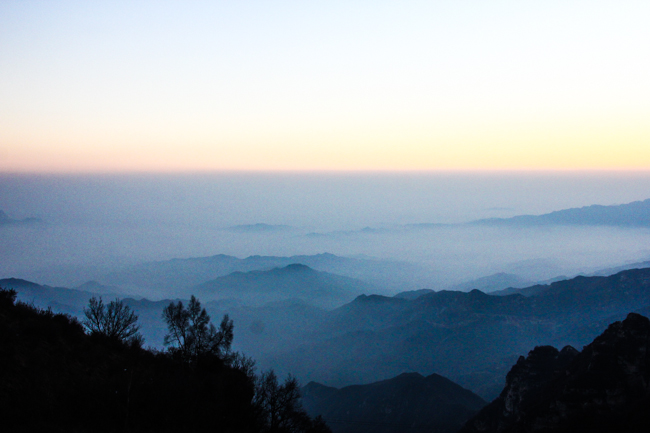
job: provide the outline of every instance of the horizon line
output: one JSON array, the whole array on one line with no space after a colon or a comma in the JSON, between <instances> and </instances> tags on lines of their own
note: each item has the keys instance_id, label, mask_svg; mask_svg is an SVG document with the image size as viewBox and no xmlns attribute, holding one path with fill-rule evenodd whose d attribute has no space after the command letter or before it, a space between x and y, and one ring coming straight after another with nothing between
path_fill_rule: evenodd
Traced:
<instances>
[{"instance_id":1,"label":"horizon line","mask_svg":"<svg viewBox=\"0 0 650 433\"><path fill-rule=\"evenodd\" d=\"M577 168L547 168L442 168L420 169L280 169L194 169L148 170L126 169L104 170L0 170L0 176L9 176L14 175L53 176L99 175L164 175L239 174L500 174L516 174L529 173L533 174L556 173L618 173L622 174L629 173L650 173L650 167L644 168L605 168L601 167Z\"/></svg>"}]
</instances>

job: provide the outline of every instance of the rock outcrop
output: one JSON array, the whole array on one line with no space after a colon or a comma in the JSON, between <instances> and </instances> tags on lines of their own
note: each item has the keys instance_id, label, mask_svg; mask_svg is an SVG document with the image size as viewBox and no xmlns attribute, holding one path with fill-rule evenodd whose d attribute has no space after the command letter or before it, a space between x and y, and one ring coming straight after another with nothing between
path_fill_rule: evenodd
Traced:
<instances>
[{"instance_id":1,"label":"rock outcrop","mask_svg":"<svg viewBox=\"0 0 650 433\"><path fill-rule=\"evenodd\" d=\"M549 346L537 347L525 358L521 357L508 374L505 388L499 397L468 422L461 432L576 432L580 431L599 432L633 432L650 431L650 319L631 312L624 321L614 323L580 353L568 346L560 351Z\"/></svg>"}]
</instances>

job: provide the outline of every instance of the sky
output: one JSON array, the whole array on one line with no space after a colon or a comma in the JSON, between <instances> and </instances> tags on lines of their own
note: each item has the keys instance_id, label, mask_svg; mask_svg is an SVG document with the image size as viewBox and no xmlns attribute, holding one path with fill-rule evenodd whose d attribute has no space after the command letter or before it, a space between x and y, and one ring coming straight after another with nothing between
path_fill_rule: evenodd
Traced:
<instances>
[{"instance_id":1,"label":"sky","mask_svg":"<svg viewBox=\"0 0 650 433\"><path fill-rule=\"evenodd\" d=\"M94 1L0 1L0 173L184 172L242 170L266 171L497 170L650 170L650 2L644 1L361 1Z\"/></svg>"}]
</instances>

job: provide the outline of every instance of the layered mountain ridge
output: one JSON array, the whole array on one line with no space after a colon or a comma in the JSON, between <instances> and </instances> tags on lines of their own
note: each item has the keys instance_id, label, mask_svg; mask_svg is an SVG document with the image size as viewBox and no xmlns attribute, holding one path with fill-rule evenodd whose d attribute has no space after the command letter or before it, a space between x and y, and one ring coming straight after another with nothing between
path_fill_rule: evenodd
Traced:
<instances>
[{"instance_id":1,"label":"layered mountain ridge","mask_svg":"<svg viewBox=\"0 0 650 433\"><path fill-rule=\"evenodd\" d=\"M508 218L493 218L474 221L470 224L523 226L534 225L591 225L633 227L650 227L650 198L646 200L617 205L596 205L560 210L540 215L521 215Z\"/></svg>"},{"instance_id":2,"label":"layered mountain ridge","mask_svg":"<svg viewBox=\"0 0 650 433\"><path fill-rule=\"evenodd\" d=\"M226 276L221 277L190 288L188 291L207 301L218 299L236 298L249 305L258 306L271 302L283 299L298 299L315 306L326 308L333 308L344 304L362 293L373 291L373 287L359 280L325 272L317 271L303 264L295 263L281 268L276 268L266 271L234 272Z\"/></svg>"},{"instance_id":3,"label":"layered mountain ridge","mask_svg":"<svg viewBox=\"0 0 650 433\"><path fill-rule=\"evenodd\" d=\"M266 271L295 264L305 265L315 270L361 280L377 289L386 290L403 290L417 288L428 281L428 272L421 267L410 263L388 260L353 258L343 257L328 253L311 255L300 255L287 257L254 255L242 259L232 256L222 254L206 257L167 260L138 264L96 279L103 284L120 287L134 292L145 293L158 298L169 297L189 296L191 288L211 280L237 272ZM404 281L411 281L406 286Z\"/></svg>"},{"instance_id":4,"label":"layered mountain ridge","mask_svg":"<svg viewBox=\"0 0 650 433\"><path fill-rule=\"evenodd\" d=\"M228 313L235 322L237 336L234 347L258 359L260 368L276 368L280 376L291 372L306 382L313 381L336 387L375 382L396 376L405 371L417 371L425 375L440 374L490 400L501 391L505 374L518 357L532 347L545 345L581 347L594 339L608 323L623 319L631 311L647 315L650 311L650 269L635 269L604 277L581 277L536 287L537 295L492 296L476 290L467 293L450 291L429 292L425 291L393 297L377 295L362 295L335 310L327 311L295 298L259 306L248 306L231 300L203 300L213 318ZM20 299L78 315L94 293L40 286L22 290L9 280L1 280L0 286L18 289ZM173 299L157 301L124 299L140 317L147 343L161 347L164 324L161 318L162 309ZM316 271L300 265L255 273L251 275L321 275Z\"/></svg>"},{"instance_id":5,"label":"layered mountain ridge","mask_svg":"<svg viewBox=\"0 0 650 433\"><path fill-rule=\"evenodd\" d=\"M622 319L631 311L647 314L650 304L650 269L627 270L608 277L580 277L543 286L542 292L536 296L526 297L521 295L493 296L475 290L468 293L447 291L424 294L412 300L379 296L362 296L326 315L322 324L303 338L304 343L289 353L277 353L273 362L309 380L315 380L331 386L343 386L355 383L367 383L396 375L403 371L418 371L424 374L439 373L489 399L495 397L502 388L505 373L518 356L536 346L545 345L581 347L591 341L608 323ZM338 366L333 372L331 365Z\"/></svg>"}]
</instances>

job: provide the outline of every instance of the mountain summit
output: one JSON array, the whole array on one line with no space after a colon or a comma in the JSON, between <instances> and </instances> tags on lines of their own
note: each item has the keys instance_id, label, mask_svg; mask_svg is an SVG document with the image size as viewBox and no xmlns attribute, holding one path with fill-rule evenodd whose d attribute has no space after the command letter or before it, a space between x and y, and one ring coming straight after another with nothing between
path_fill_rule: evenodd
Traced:
<instances>
[{"instance_id":1,"label":"mountain summit","mask_svg":"<svg viewBox=\"0 0 650 433\"><path fill-rule=\"evenodd\" d=\"M212 280L194 287L190 290L204 300L231 299L238 299L250 305L260 305L265 303L288 299L298 299L312 305L324 308L334 308L352 300L361 293L372 291L372 286L359 280L325 272L317 271L304 264L296 263L263 271L235 272Z\"/></svg>"},{"instance_id":2,"label":"mountain summit","mask_svg":"<svg viewBox=\"0 0 650 433\"><path fill-rule=\"evenodd\" d=\"M390 433L394 432L409 433L431 432L450 433L456 432L463 422L485 405L484 401L472 392L437 374L433 374L425 377L417 373L403 373L394 378L364 385L353 385L338 389L311 382L303 388L303 404L307 412L312 416L322 415L325 421L329 423L334 433Z\"/></svg>"}]
</instances>

